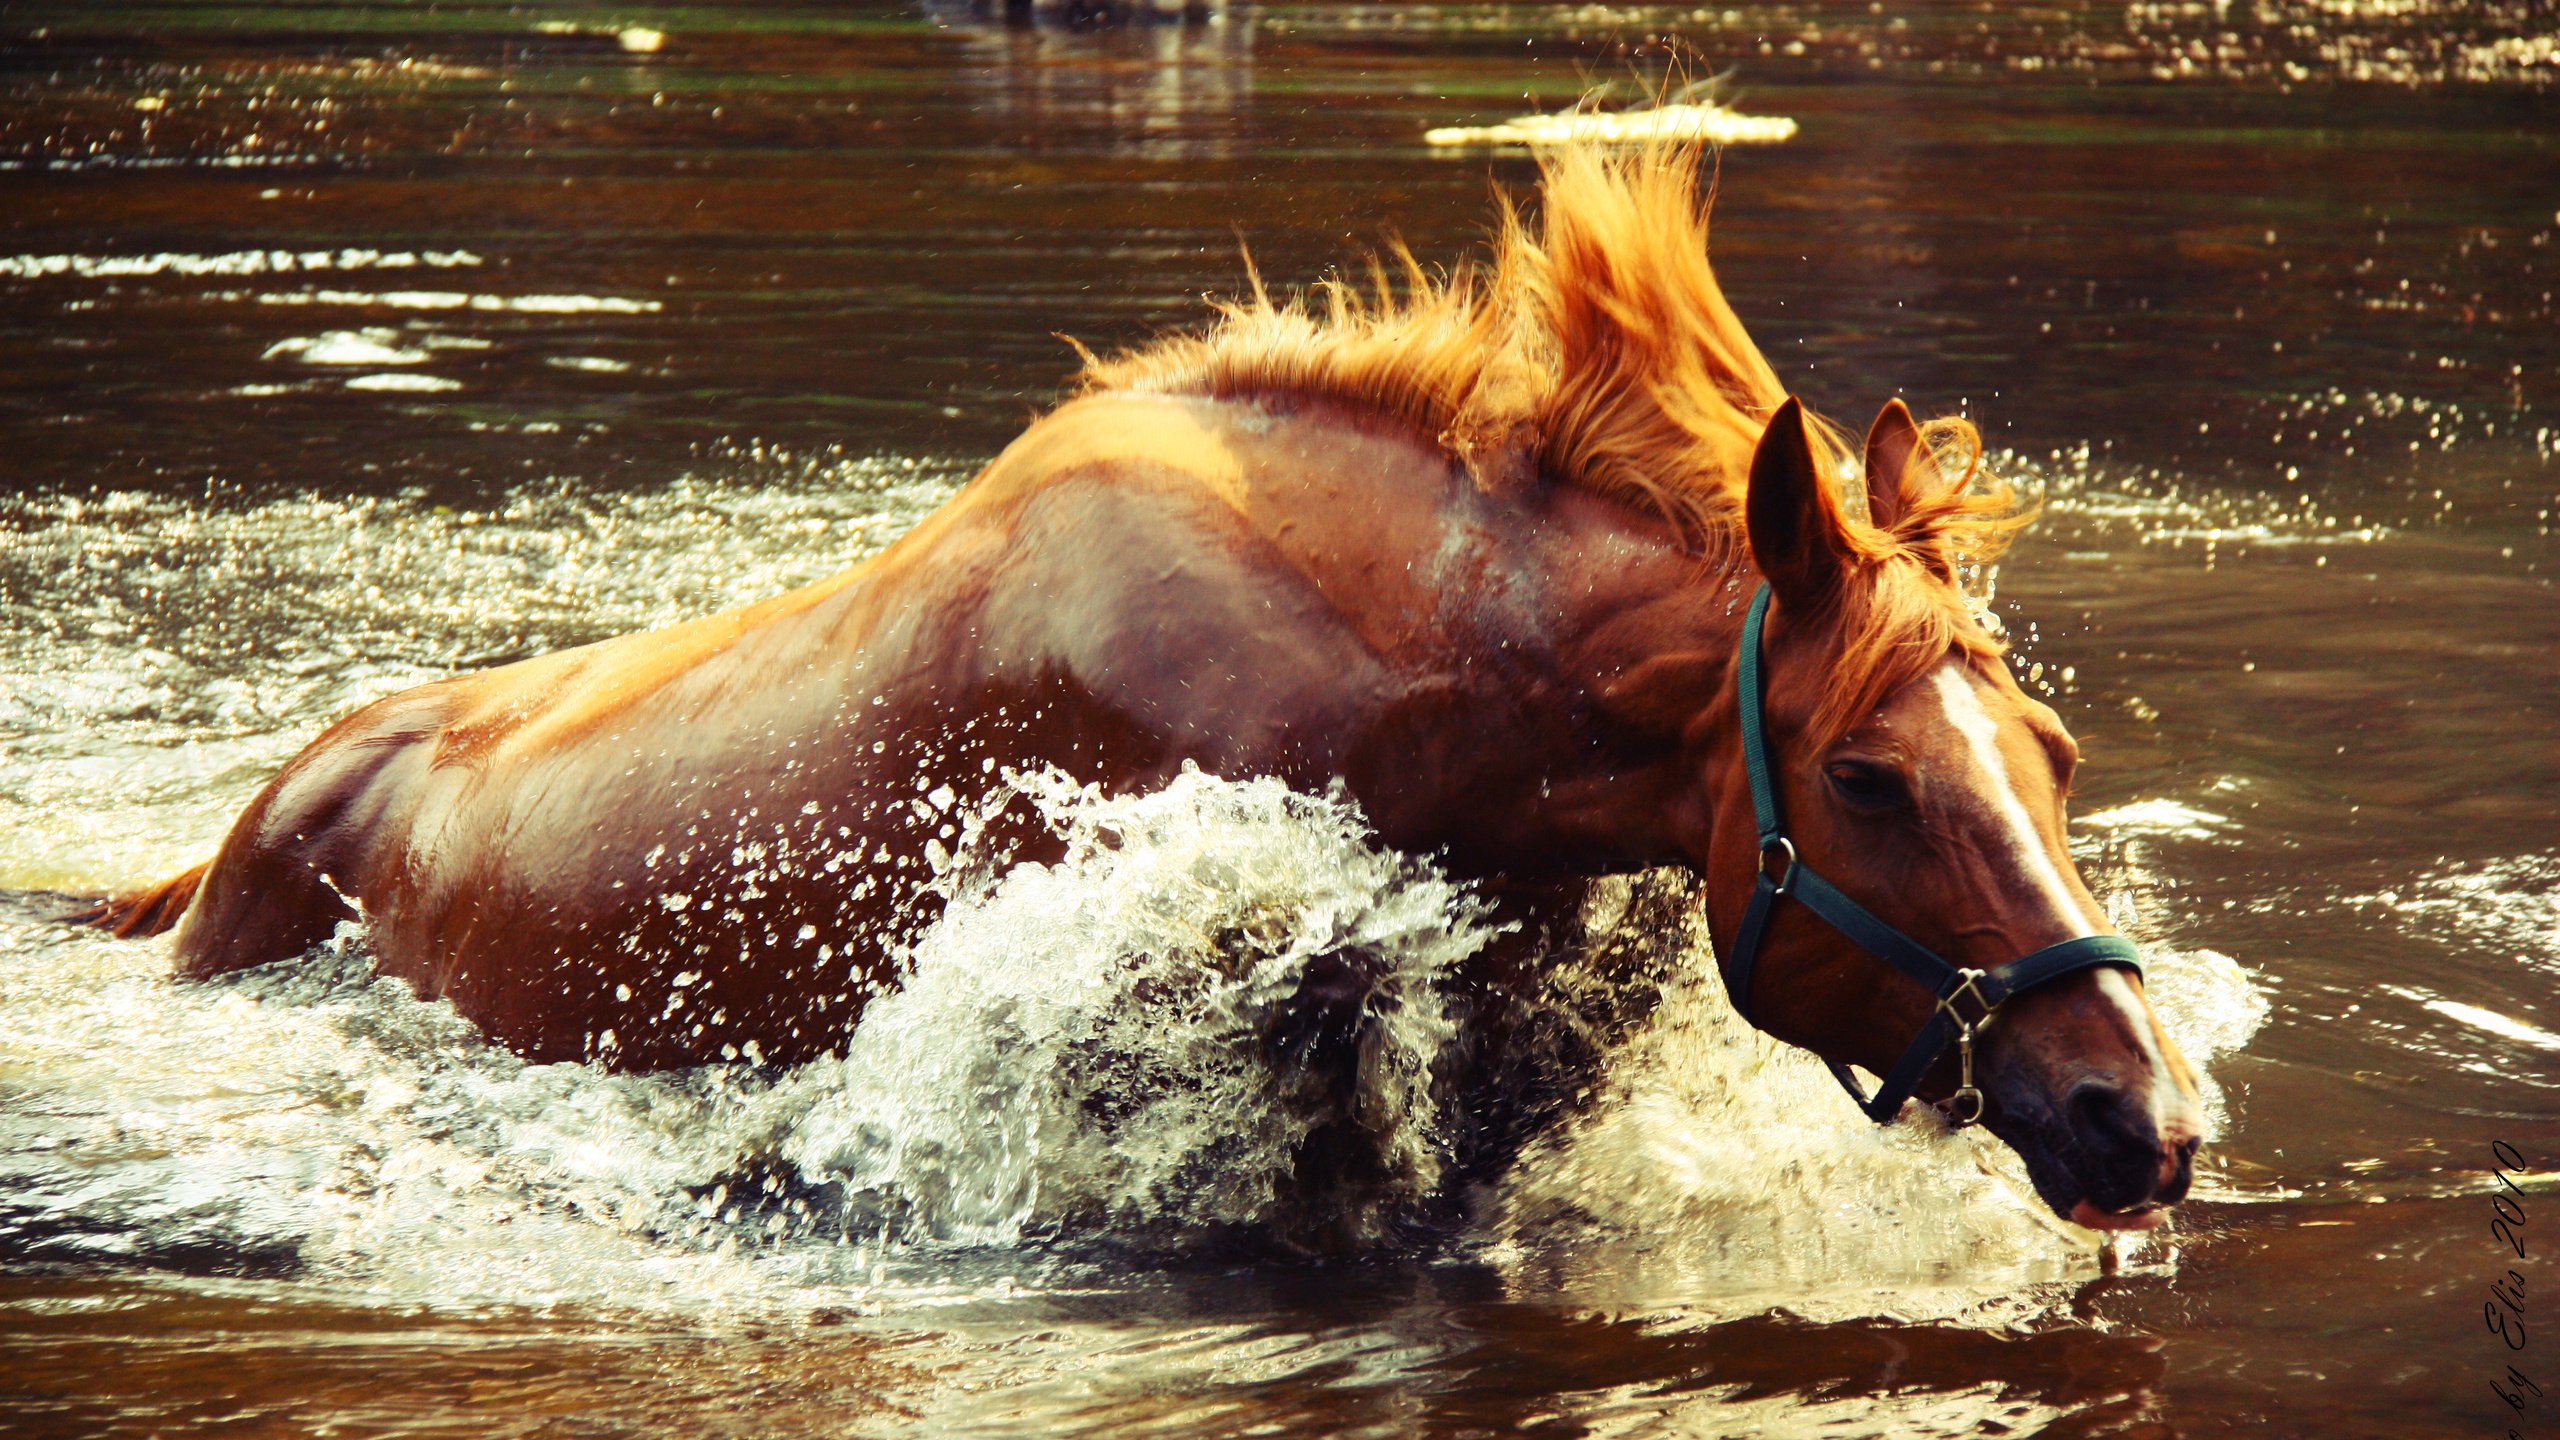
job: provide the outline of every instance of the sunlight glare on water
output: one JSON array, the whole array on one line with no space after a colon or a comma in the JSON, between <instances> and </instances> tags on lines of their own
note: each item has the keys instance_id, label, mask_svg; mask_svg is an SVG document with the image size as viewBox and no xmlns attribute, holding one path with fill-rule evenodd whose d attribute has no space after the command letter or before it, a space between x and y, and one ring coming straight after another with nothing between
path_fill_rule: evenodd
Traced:
<instances>
[{"instance_id":1,"label":"sunlight glare on water","mask_svg":"<svg viewBox=\"0 0 2560 1440\"><path fill-rule=\"evenodd\" d=\"M245 501L132 493L0 497L0 604L13 622L0 631L0 887L95 892L141 884L203 858L248 794L321 729L362 704L431 679L667 624L815 581L873 553L950 495L960 477L950 464L899 457L798 457L753 446L714 459L713 477L637 494L566 483L522 488L481 509L458 509L418 497Z\"/></svg>"}]
</instances>

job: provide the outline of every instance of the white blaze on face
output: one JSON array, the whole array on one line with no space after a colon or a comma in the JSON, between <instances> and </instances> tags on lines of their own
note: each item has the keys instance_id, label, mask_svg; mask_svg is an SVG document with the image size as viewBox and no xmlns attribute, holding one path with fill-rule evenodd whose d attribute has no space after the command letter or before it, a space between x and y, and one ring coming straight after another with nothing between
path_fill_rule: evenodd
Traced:
<instances>
[{"instance_id":1,"label":"white blaze on face","mask_svg":"<svg viewBox=\"0 0 2560 1440\"><path fill-rule=\"evenodd\" d=\"M1968 669L1952 659L1931 676L1948 722L1965 739L1982 776L1986 807L2010 854L2012 872L2044 899L2066 932L2060 939L2074 939L2099 933L2073 893L2011 780L1998 741L1998 723L1985 706ZM2174 1096L2179 1092L2163 1057L2166 1040L2128 976L2110 964L2087 971L2100 994L2121 1013L2127 1032L2143 1050L2153 1075L2161 1080L2154 1096Z\"/></svg>"},{"instance_id":2,"label":"white blaze on face","mask_svg":"<svg viewBox=\"0 0 2560 1440\"><path fill-rule=\"evenodd\" d=\"M1983 704L1965 667L1951 659L1933 673L1933 682L1950 725L1965 738L1986 781L1989 808L2005 835L2016 873L2048 901L2056 918L2068 928L2068 939L2098 933L2076 901L2011 781L1998 743L1998 724Z\"/></svg>"}]
</instances>

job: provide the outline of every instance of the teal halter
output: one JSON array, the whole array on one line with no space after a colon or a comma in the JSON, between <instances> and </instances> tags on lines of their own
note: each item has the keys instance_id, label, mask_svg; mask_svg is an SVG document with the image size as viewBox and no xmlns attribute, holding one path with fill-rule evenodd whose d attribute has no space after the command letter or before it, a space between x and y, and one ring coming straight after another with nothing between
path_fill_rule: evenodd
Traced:
<instances>
[{"instance_id":1,"label":"teal halter","mask_svg":"<svg viewBox=\"0 0 2560 1440\"><path fill-rule=\"evenodd\" d=\"M2083 969L2112 963L2142 974L2137 948L2119 935L2096 935L2063 941L1988 971L1957 967L1877 918L1799 860L1783 824L1763 721L1762 632L1773 593L1764 582L1751 602L1740 642L1737 676L1742 751L1758 824L1760 865L1755 889L1722 969L1731 1004L1746 1021L1760 1028L1748 1005L1758 949L1777 900L1792 897L1858 946L1925 986L1935 996L1935 1011L1870 1098L1843 1063L1825 1062L1863 1112L1879 1124L1893 1120L1926 1073L1952 1043L1960 1053L1960 1085L1949 1101L1949 1114L1959 1129L1980 1120L1985 1102L1972 1077L1974 1034L2015 994Z\"/></svg>"}]
</instances>

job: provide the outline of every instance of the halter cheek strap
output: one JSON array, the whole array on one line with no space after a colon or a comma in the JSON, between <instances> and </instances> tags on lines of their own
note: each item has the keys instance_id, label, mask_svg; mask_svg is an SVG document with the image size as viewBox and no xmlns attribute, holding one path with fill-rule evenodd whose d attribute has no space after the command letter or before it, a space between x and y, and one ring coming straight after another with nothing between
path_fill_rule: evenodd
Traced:
<instances>
[{"instance_id":1,"label":"halter cheek strap","mask_svg":"<svg viewBox=\"0 0 2560 1440\"><path fill-rule=\"evenodd\" d=\"M1779 900L1793 898L1850 941L1927 988L1935 998L1933 1013L1870 1098L1844 1064L1825 1062L1863 1112L1878 1123L1891 1122L1950 1044L1958 1048L1961 1081L1948 1106L1958 1127L1973 1124L1983 1113L1983 1097L1973 1082L1973 1048L1976 1032L2006 1001L2031 988L2096 965L2121 965L2141 975L2139 951L2117 934L2085 936L2046 947L1987 971L1955 966L1870 913L1801 861L1785 829L1775 785L1763 718L1762 633L1773 593L1764 582L1750 604L1740 644L1737 677L1742 752L1755 810L1759 839L1759 873L1745 914L1721 967L1731 1003L1747 1022L1764 1029L1748 1007L1759 948Z\"/></svg>"}]
</instances>

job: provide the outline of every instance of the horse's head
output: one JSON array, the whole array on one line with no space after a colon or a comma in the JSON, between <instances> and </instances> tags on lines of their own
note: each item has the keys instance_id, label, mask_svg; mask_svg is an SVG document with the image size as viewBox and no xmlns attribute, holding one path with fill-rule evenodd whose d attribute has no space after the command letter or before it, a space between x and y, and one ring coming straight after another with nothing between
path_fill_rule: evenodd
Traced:
<instances>
[{"instance_id":1,"label":"horse's head","mask_svg":"<svg viewBox=\"0 0 2560 1440\"><path fill-rule=\"evenodd\" d=\"M2150 1008L2127 946L2086 938L2113 933L2065 847L2065 803L2078 749L2054 712L2021 691L1957 585L1949 532L1967 522L1967 505L1898 401L1880 414L1865 447L1872 525L1846 515L1793 400L1770 423L1752 462L1746 520L1750 552L1772 595L1759 645L1759 750L1770 785L1757 802L1736 747L1717 742L1709 762L1715 816L1706 858L1716 939L1746 1014L1777 1037L1884 1077L1902 1065L1914 1094L1980 1120L2022 1155L2040 1195L2061 1215L2098 1228L2147 1228L2186 1193L2203 1124L2192 1074ZM1838 920L1842 898L1885 926L1855 940ZM1970 1094L1957 1037L1973 1021ZM1960 975L1974 970L1991 977L1971 994ZM1933 1025L1942 1049L1912 1047ZM1718 736L1744 734L1738 712Z\"/></svg>"}]
</instances>

